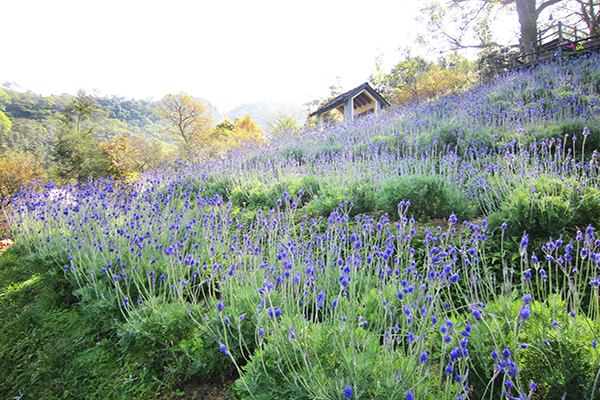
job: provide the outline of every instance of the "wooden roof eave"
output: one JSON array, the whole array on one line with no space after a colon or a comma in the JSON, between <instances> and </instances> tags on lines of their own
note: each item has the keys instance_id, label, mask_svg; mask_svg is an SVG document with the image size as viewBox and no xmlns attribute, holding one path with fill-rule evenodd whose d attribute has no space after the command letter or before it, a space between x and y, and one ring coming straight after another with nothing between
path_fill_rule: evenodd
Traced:
<instances>
[{"instance_id":1,"label":"wooden roof eave","mask_svg":"<svg viewBox=\"0 0 600 400\"><path fill-rule=\"evenodd\" d=\"M347 102L349 98L354 98L360 95L365 91L373 99L381 103L382 108L389 107L390 105L385 98L375 91L368 83L365 83L352 90L338 96L327 103L314 112L308 115L311 117L319 114L323 114L339 107Z\"/></svg>"}]
</instances>

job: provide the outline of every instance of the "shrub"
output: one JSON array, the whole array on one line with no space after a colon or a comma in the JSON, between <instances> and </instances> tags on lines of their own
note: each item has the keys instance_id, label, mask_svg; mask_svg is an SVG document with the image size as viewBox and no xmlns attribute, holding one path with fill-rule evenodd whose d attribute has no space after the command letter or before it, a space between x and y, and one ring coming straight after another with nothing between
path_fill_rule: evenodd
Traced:
<instances>
[{"instance_id":1,"label":"shrub","mask_svg":"<svg viewBox=\"0 0 600 400\"><path fill-rule=\"evenodd\" d=\"M412 176L399 176L388 180L378 193L377 204L378 208L386 212L391 216L398 216L398 204L402 201L410 201L411 205L409 211L416 219L421 221L436 218L447 218L453 213L460 219L469 219L473 213L473 208L468 199L461 194L450 182L443 178L438 176L410 175Z\"/></svg>"},{"instance_id":2,"label":"shrub","mask_svg":"<svg viewBox=\"0 0 600 400\"><path fill-rule=\"evenodd\" d=\"M221 196L225 202L226 201L229 200L229 196L232 188L232 184L231 180L227 177L212 176L204 182L205 187L200 190L200 195L205 198L213 198L217 195Z\"/></svg>"},{"instance_id":3,"label":"shrub","mask_svg":"<svg viewBox=\"0 0 600 400\"><path fill-rule=\"evenodd\" d=\"M584 157L590 157L594 150L600 149L600 126L596 123L590 121L574 120L568 120L563 122L541 130L537 138L554 138L562 142L566 139L566 146L573 149L575 157L579 159L581 157L584 139L583 133L585 128L589 130L589 134L585 141ZM575 136L578 139L574 142L572 140Z\"/></svg>"},{"instance_id":4,"label":"shrub","mask_svg":"<svg viewBox=\"0 0 600 400\"><path fill-rule=\"evenodd\" d=\"M245 368L244 376L236 381L235 390L241 399L303 399L314 398L345 399L344 388L349 384L353 389L353 396L357 398L384 399L403 398L408 385L418 398L426 398L428 390L434 392L438 384L436 374L428 374L427 385L417 385L421 378L417 372L419 368L418 359L401 356L401 352L387 351L381 348L379 336L362 329L353 330L348 326L332 326L322 323L296 329L297 337L290 339L289 329L284 328L263 344ZM292 320L282 322L288 326L292 325ZM403 379L398 377L400 373L407 375Z\"/></svg>"},{"instance_id":5,"label":"shrub","mask_svg":"<svg viewBox=\"0 0 600 400\"><path fill-rule=\"evenodd\" d=\"M353 216L372 212L377 209L376 204L375 192L373 188L370 184L361 184L355 181L347 187L343 187L333 183L326 186L322 184L320 193L315 196L306 208L307 214L312 215L327 216L340 206L350 208L349 215Z\"/></svg>"},{"instance_id":6,"label":"shrub","mask_svg":"<svg viewBox=\"0 0 600 400\"><path fill-rule=\"evenodd\" d=\"M319 190L320 184L318 180L310 175L300 178L294 178L284 179L270 187L261 182L257 181L246 183L233 189L231 195L231 203L237 206L254 210L259 209L270 209L275 208L279 199L283 199L286 192L289 196L291 202L295 202L300 197L300 203L308 203ZM302 189L303 193L301 197L299 194Z\"/></svg>"},{"instance_id":7,"label":"shrub","mask_svg":"<svg viewBox=\"0 0 600 400\"><path fill-rule=\"evenodd\" d=\"M507 223L506 235L520 238L525 230L528 234L530 240L541 238L557 237L571 229L584 229L590 224L597 226L600 222L600 190L590 186L584 186L579 182L569 179L563 180L541 177L529 185L516 190L501 204L499 210L489 216L490 229L498 228L503 222Z\"/></svg>"},{"instance_id":8,"label":"shrub","mask_svg":"<svg viewBox=\"0 0 600 400\"><path fill-rule=\"evenodd\" d=\"M471 333L471 352L472 368L470 381L473 386L473 399L488 398L491 393L503 393L503 376L494 374L498 371L497 363L502 357L495 362L491 356L491 350L495 349L500 354L504 348L509 348L512 354L511 359L517 364L521 386L526 389L530 382L534 382L538 385L534 393L533 399L562 399L565 392L569 398L590 399L592 385L599 361L598 354L592 350L593 333L590 329L593 323L584 316L570 317L564 301L557 297L546 302L531 302L531 314L525 322L519 320L518 316L523 303L508 296L489 303L486 308L485 318L488 324L475 324Z\"/></svg>"}]
</instances>

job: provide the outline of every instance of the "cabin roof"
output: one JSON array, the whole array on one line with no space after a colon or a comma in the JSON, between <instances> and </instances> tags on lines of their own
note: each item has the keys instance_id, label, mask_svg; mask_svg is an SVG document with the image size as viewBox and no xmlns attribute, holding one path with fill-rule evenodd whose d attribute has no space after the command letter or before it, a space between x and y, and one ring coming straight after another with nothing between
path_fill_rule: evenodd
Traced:
<instances>
[{"instance_id":1,"label":"cabin roof","mask_svg":"<svg viewBox=\"0 0 600 400\"><path fill-rule=\"evenodd\" d=\"M347 92L340 95L329 101L314 112L309 115L311 117L318 114L322 114L329 111L339 107L345 104L348 99L356 97L360 103L361 99L361 92L366 91L373 98L381 103L381 108L389 107L390 106L389 102L374 89L370 86L368 82L366 82L361 85Z\"/></svg>"}]
</instances>

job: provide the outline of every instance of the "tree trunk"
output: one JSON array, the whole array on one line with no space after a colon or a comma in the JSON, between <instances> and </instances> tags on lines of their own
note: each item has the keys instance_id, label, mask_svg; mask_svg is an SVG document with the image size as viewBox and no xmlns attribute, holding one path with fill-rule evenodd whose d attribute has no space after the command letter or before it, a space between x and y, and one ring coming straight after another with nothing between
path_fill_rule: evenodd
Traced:
<instances>
[{"instance_id":1,"label":"tree trunk","mask_svg":"<svg viewBox=\"0 0 600 400\"><path fill-rule=\"evenodd\" d=\"M536 58L533 54L537 49L537 19L536 0L516 0L517 11L520 25L520 44L522 52L528 55L527 60L532 62Z\"/></svg>"}]
</instances>

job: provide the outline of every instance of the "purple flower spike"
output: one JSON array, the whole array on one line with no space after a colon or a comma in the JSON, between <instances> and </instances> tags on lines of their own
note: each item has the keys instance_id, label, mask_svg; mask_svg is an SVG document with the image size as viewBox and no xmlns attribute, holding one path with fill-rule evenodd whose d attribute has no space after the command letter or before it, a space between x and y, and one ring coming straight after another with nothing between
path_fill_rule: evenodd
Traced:
<instances>
[{"instance_id":1,"label":"purple flower spike","mask_svg":"<svg viewBox=\"0 0 600 400\"><path fill-rule=\"evenodd\" d=\"M219 342L219 346L221 351L227 356L230 356L230 354L227 349L226 345L223 344Z\"/></svg>"},{"instance_id":2,"label":"purple flower spike","mask_svg":"<svg viewBox=\"0 0 600 400\"><path fill-rule=\"evenodd\" d=\"M344 395L346 399L351 399L353 395L353 391L351 386L349 384L345 387L344 391Z\"/></svg>"}]
</instances>

